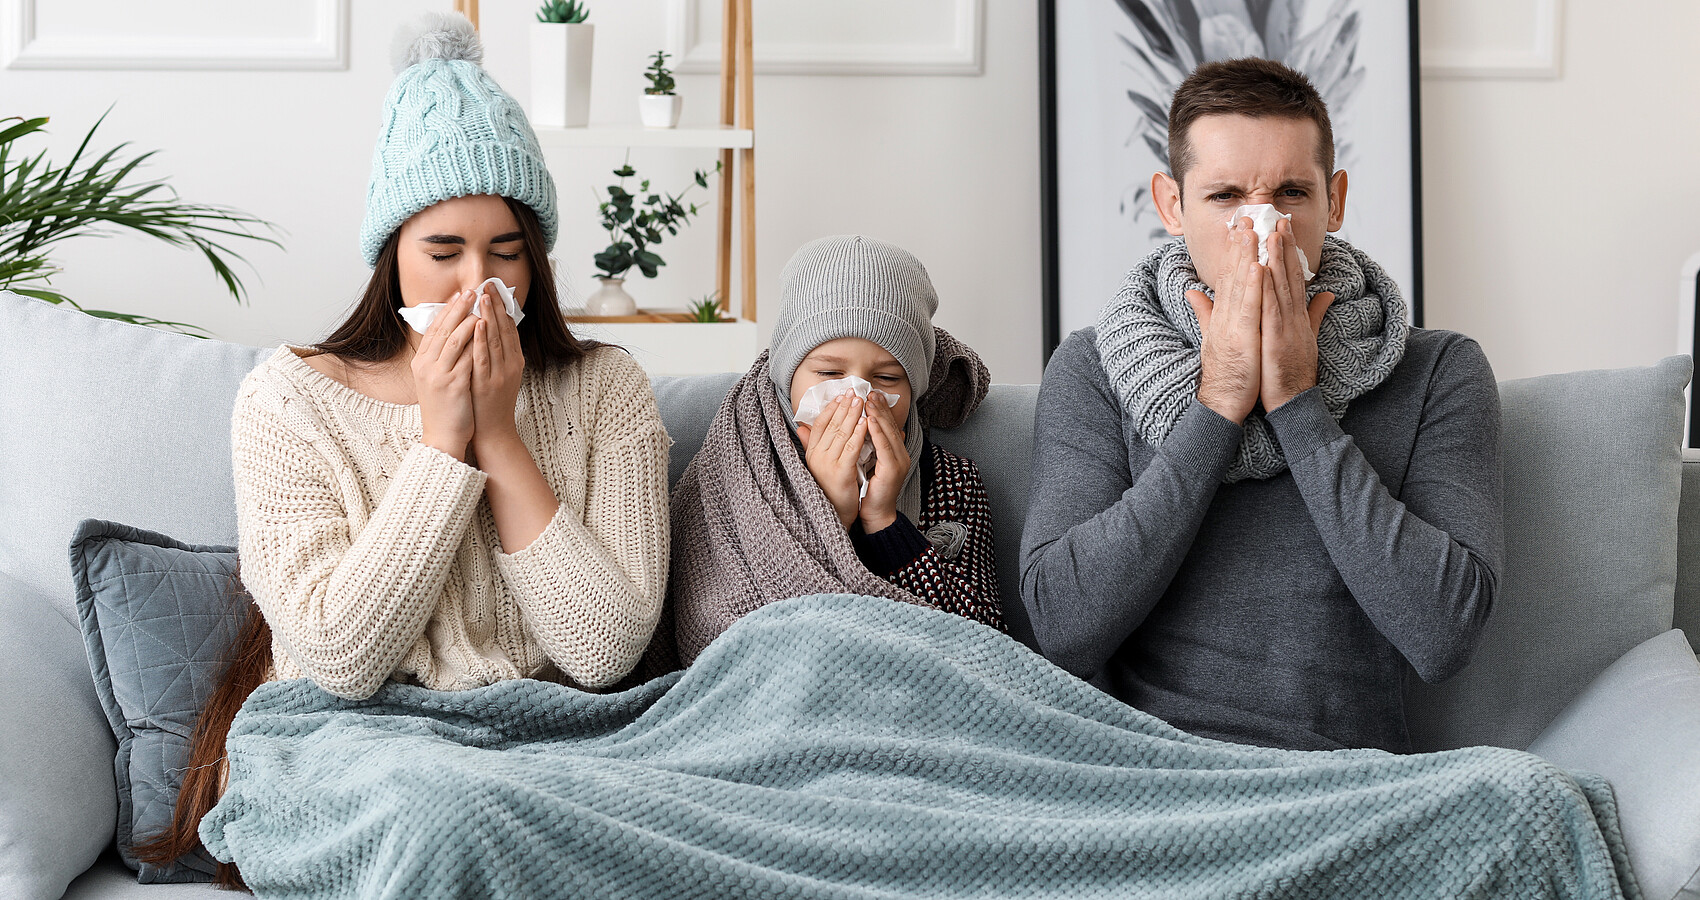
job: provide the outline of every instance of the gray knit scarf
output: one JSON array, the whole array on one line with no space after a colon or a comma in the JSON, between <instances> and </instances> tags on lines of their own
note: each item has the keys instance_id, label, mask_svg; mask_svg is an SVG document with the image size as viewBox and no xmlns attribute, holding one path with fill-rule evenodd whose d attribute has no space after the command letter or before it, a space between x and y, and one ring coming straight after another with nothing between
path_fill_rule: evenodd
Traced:
<instances>
[{"instance_id":1,"label":"gray knit scarf","mask_svg":"<svg viewBox=\"0 0 1700 900\"><path fill-rule=\"evenodd\" d=\"M835 512L799 453L786 411L773 384L765 351L732 389L713 418L700 450L681 476L671 495L672 555L667 601L644 665L649 674L691 662L704 647L740 617L769 602L814 593L856 593L927 605L913 594L871 573L862 563ZM916 403L922 425L955 428L963 423L986 395L990 375L976 353L941 329L936 329L936 348L927 392ZM677 658L670 657L668 643L677 647Z\"/></svg>"},{"instance_id":2,"label":"gray knit scarf","mask_svg":"<svg viewBox=\"0 0 1700 900\"><path fill-rule=\"evenodd\" d=\"M1096 343L1108 379L1141 438L1154 447L1161 445L1196 395L1201 372L1201 332L1197 317L1184 295L1189 288L1214 296L1198 277L1184 241L1176 240L1156 249L1129 271L1115 299L1104 307L1097 322ZM1336 420L1343 416L1349 403L1383 382L1403 357L1408 330L1405 303L1396 284L1375 261L1343 240L1326 236L1317 275L1306 288L1309 297L1330 290L1338 297L1323 318L1318 339L1318 383L1323 401ZM1225 482L1274 477L1288 468L1284 455L1261 411L1255 411L1245 420L1243 440L1225 476Z\"/></svg>"}]
</instances>

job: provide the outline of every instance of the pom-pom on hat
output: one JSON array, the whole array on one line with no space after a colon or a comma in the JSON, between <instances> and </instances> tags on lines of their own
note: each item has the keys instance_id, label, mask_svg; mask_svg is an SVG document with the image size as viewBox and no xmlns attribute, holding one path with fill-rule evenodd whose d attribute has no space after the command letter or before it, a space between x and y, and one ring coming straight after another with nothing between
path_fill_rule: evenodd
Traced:
<instances>
[{"instance_id":1,"label":"pom-pom on hat","mask_svg":"<svg viewBox=\"0 0 1700 900\"><path fill-rule=\"evenodd\" d=\"M558 228L555 186L544 161L538 140L519 104L501 89L480 65L483 53L477 32L465 17L457 13L427 13L412 27L399 30L390 57L398 75L385 100L384 120L375 149L361 234L362 254L371 267L391 234L414 214L440 201L468 195L489 194L515 199L528 205L539 218L546 246L553 248Z\"/></svg>"}]
</instances>

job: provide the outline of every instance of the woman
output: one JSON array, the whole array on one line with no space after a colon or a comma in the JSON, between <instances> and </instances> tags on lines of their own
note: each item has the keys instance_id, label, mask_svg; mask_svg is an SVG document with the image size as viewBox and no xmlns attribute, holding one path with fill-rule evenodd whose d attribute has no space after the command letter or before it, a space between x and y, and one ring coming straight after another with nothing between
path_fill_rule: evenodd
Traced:
<instances>
[{"instance_id":1,"label":"woman","mask_svg":"<svg viewBox=\"0 0 1700 900\"><path fill-rule=\"evenodd\" d=\"M920 261L897 246L860 235L818 239L798 250L782 274L780 310L768 352L734 388L711 425L702 449L683 475L673 497L673 542L679 553L669 590L680 660L687 665L734 620L768 602L811 593L854 592L933 606L1002 630L989 508L985 486L974 464L927 440L926 425L956 426L966 419L984 395L989 376L976 354L931 324L938 298Z\"/></svg>"},{"instance_id":2,"label":"woman","mask_svg":"<svg viewBox=\"0 0 1700 900\"><path fill-rule=\"evenodd\" d=\"M337 697L362 700L393 679L447 692L529 677L598 690L617 683L640 659L658 616L667 573L667 438L642 368L618 349L577 341L563 323L547 256L556 234L555 190L525 115L481 69L477 35L460 16L442 16L410 49L435 52L432 58L409 58L389 95L371 179L361 245L374 274L354 313L323 342L311 348L282 347L244 380L235 406L232 435L243 578L257 609L232 670L201 720L172 831L138 850L161 864L195 848L195 825L218 798L224 736L241 701L259 682L306 677ZM513 315L500 287L511 288Z\"/></svg>"}]
</instances>

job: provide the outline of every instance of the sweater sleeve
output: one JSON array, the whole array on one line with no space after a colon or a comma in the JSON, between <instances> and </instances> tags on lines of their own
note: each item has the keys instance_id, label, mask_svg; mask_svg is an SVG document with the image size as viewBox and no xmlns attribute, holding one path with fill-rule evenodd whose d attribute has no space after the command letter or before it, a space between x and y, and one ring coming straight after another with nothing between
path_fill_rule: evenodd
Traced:
<instances>
[{"instance_id":1,"label":"sweater sleeve","mask_svg":"<svg viewBox=\"0 0 1700 900\"><path fill-rule=\"evenodd\" d=\"M1469 661L1491 609L1503 554L1502 491L1499 400L1495 381L1485 355L1474 341L1461 340L1448 347L1436 362L1400 496L1395 499L1353 440L1331 416L1314 387L1266 415L1283 449L1302 498L1344 583L1376 628L1403 654L1423 680L1432 683L1451 677Z\"/></svg>"},{"instance_id":2,"label":"sweater sleeve","mask_svg":"<svg viewBox=\"0 0 1700 900\"><path fill-rule=\"evenodd\" d=\"M499 574L519 605L528 628L553 663L576 684L596 688L611 686L632 670L642 656L658 619L667 580L670 535L667 488L669 441L644 372L619 350L602 351L597 369L607 378L583 404L589 446L584 509L573 509L559 485L554 487L563 501L542 534L517 554L495 553Z\"/></svg>"},{"instance_id":3,"label":"sweater sleeve","mask_svg":"<svg viewBox=\"0 0 1700 900\"><path fill-rule=\"evenodd\" d=\"M258 387L244 389L234 408L232 439L242 578L288 657L325 691L344 698L363 699L377 690L420 638L439 597L456 550L468 529L484 485L484 474L435 449L415 443L408 448L372 516L354 534L339 492L339 472L312 440L313 420L299 413L305 403Z\"/></svg>"},{"instance_id":4,"label":"sweater sleeve","mask_svg":"<svg viewBox=\"0 0 1700 900\"><path fill-rule=\"evenodd\" d=\"M919 552L890 574L876 573L937 607L999 630L1007 631L1000 604L993 546L989 498L977 468L970 460L947 456L942 451L932 450L935 455L928 500L929 508L943 508L950 519L964 526L963 541L955 556L948 556L930 543L920 531L900 516L900 523L907 526L919 542Z\"/></svg>"},{"instance_id":5,"label":"sweater sleeve","mask_svg":"<svg viewBox=\"0 0 1700 900\"><path fill-rule=\"evenodd\" d=\"M1159 601L1185 557L1242 437L1243 429L1193 399L1161 446L1134 457L1124 438L1121 406L1103 373L1090 330L1072 334L1054 353L1040 389L1036 410L1034 468L1021 554L1022 593L1040 650L1049 660L1083 679L1093 679Z\"/></svg>"}]
</instances>

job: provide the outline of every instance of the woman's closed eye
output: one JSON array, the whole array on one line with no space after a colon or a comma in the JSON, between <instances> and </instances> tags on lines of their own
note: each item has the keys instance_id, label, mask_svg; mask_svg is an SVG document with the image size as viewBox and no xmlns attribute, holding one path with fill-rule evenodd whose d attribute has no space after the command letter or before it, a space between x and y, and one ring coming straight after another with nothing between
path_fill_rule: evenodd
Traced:
<instances>
[{"instance_id":1,"label":"woman's closed eye","mask_svg":"<svg viewBox=\"0 0 1700 900\"><path fill-rule=\"evenodd\" d=\"M521 254L517 251L511 254L500 253L492 251L492 255L504 261L516 261L520 259ZM441 262L453 259L461 254L458 252L443 254L429 254L433 260Z\"/></svg>"}]
</instances>

